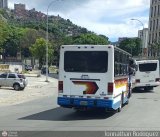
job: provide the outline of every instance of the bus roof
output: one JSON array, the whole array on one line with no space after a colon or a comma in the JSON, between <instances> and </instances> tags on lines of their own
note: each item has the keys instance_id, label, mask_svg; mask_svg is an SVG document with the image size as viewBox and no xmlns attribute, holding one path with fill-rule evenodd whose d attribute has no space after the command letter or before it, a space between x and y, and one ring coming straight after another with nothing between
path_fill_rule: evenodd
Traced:
<instances>
[{"instance_id":1,"label":"bus roof","mask_svg":"<svg viewBox=\"0 0 160 137\"><path fill-rule=\"evenodd\" d=\"M137 61L136 59L136 63L141 63L139 64L144 63L152 63L159 62L159 60L139 60Z\"/></svg>"},{"instance_id":2,"label":"bus roof","mask_svg":"<svg viewBox=\"0 0 160 137\"><path fill-rule=\"evenodd\" d=\"M125 54L129 54L127 55L132 56L131 54L125 51L124 50L114 46L114 48L125 53Z\"/></svg>"},{"instance_id":3,"label":"bus roof","mask_svg":"<svg viewBox=\"0 0 160 137\"><path fill-rule=\"evenodd\" d=\"M76 44L78 45L74 44L72 45L63 45L60 47L80 47L78 46L85 47L90 47L95 46L93 47L104 46L104 47L107 46L114 46L112 45L98 45L86 44L81 44L83 45L78 44L80 45Z\"/></svg>"},{"instance_id":4,"label":"bus roof","mask_svg":"<svg viewBox=\"0 0 160 137\"><path fill-rule=\"evenodd\" d=\"M110 46L116 49L117 50L122 52L130 56L133 56L131 54L115 46L111 45L92 45L87 44L83 45L63 45L60 47L95 47L102 46L100 47Z\"/></svg>"}]
</instances>

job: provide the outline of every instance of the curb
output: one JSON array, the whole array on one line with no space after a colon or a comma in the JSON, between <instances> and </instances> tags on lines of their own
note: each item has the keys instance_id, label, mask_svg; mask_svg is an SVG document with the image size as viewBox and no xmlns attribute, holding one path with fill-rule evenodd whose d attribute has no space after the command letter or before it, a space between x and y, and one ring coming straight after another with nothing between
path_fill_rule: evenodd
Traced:
<instances>
[{"instance_id":1,"label":"curb","mask_svg":"<svg viewBox=\"0 0 160 137\"><path fill-rule=\"evenodd\" d=\"M41 74L23 74L27 77L41 77Z\"/></svg>"}]
</instances>

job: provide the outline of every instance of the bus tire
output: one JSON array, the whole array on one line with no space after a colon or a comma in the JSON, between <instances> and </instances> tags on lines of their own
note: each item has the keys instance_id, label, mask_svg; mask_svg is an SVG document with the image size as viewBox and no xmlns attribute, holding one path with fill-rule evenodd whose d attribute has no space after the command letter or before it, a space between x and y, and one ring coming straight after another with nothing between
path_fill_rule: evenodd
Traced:
<instances>
[{"instance_id":1,"label":"bus tire","mask_svg":"<svg viewBox=\"0 0 160 137\"><path fill-rule=\"evenodd\" d=\"M122 108L122 107L121 103L117 111L120 112L121 112Z\"/></svg>"},{"instance_id":2,"label":"bus tire","mask_svg":"<svg viewBox=\"0 0 160 137\"><path fill-rule=\"evenodd\" d=\"M128 100L124 103L127 105L129 104L129 99L126 99Z\"/></svg>"},{"instance_id":3,"label":"bus tire","mask_svg":"<svg viewBox=\"0 0 160 137\"><path fill-rule=\"evenodd\" d=\"M136 87L132 89L132 92L137 92L138 90L138 88Z\"/></svg>"}]
</instances>

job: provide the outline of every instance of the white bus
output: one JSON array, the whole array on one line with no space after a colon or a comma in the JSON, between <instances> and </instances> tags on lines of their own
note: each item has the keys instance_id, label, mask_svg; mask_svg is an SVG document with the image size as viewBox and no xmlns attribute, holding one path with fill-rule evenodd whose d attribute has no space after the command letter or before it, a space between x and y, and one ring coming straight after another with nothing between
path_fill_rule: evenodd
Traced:
<instances>
[{"instance_id":1,"label":"white bus","mask_svg":"<svg viewBox=\"0 0 160 137\"><path fill-rule=\"evenodd\" d=\"M145 90L153 90L153 88L158 86L160 85L159 70L159 61L157 60L142 60L138 61L135 61L136 65L136 71L135 75L133 79L134 79L133 84L133 90L135 91L140 88L143 88Z\"/></svg>"},{"instance_id":2,"label":"white bus","mask_svg":"<svg viewBox=\"0 0 160 137\"><path fill-rule=\"evenodd\" d=\"M79 109L98 108L103 108L106 110L116 110L120 111L123 104L128 103L129 98L128 97L129 88L128 87L128 65L130 54L118 48L111 45L62 45L60 50L59 73L59 86L58 84L59 90L58 97L57 101L59 105L63 107Z\"/></svg>"}]
</instances>

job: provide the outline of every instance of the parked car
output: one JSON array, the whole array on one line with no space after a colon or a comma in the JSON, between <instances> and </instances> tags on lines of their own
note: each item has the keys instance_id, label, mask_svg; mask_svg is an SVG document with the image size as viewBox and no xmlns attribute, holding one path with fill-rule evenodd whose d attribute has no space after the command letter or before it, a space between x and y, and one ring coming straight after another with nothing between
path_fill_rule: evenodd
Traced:
<instances>
[{"instance_id":1,"label":"parked car","mask_svg":"<svg viewBox=\"0 0 160 137\"><path fill-rule=\"evenodd\" d=\"M28 81L24 75L23 74L13 73L4 73L0 75L0 87L4 86L5 87L12 87L16 90L19 91L17 90L22 90L27 86L28 82Z\"/></svg>"},{"instance_id":2,"label":"parked car","mask_svg":"<svg viewBox=\"0 0 160 137\"><path fill-rule=\"evenodd\" d=\"M32 71L32 66L28 65L25 65L25 70L28 71Z\"/></svg>"},{"instance_id":3,"label":"parked car","mask_svg":"<svg viewBox=\"0 0 160 137\"><path fill-rule=\"evenodd\" d=\"M41 74L46 74L46 67L42 67L41 72ZM49 68L48 70L48 75L49 73Z\"/></svg>"}]
</instances>

